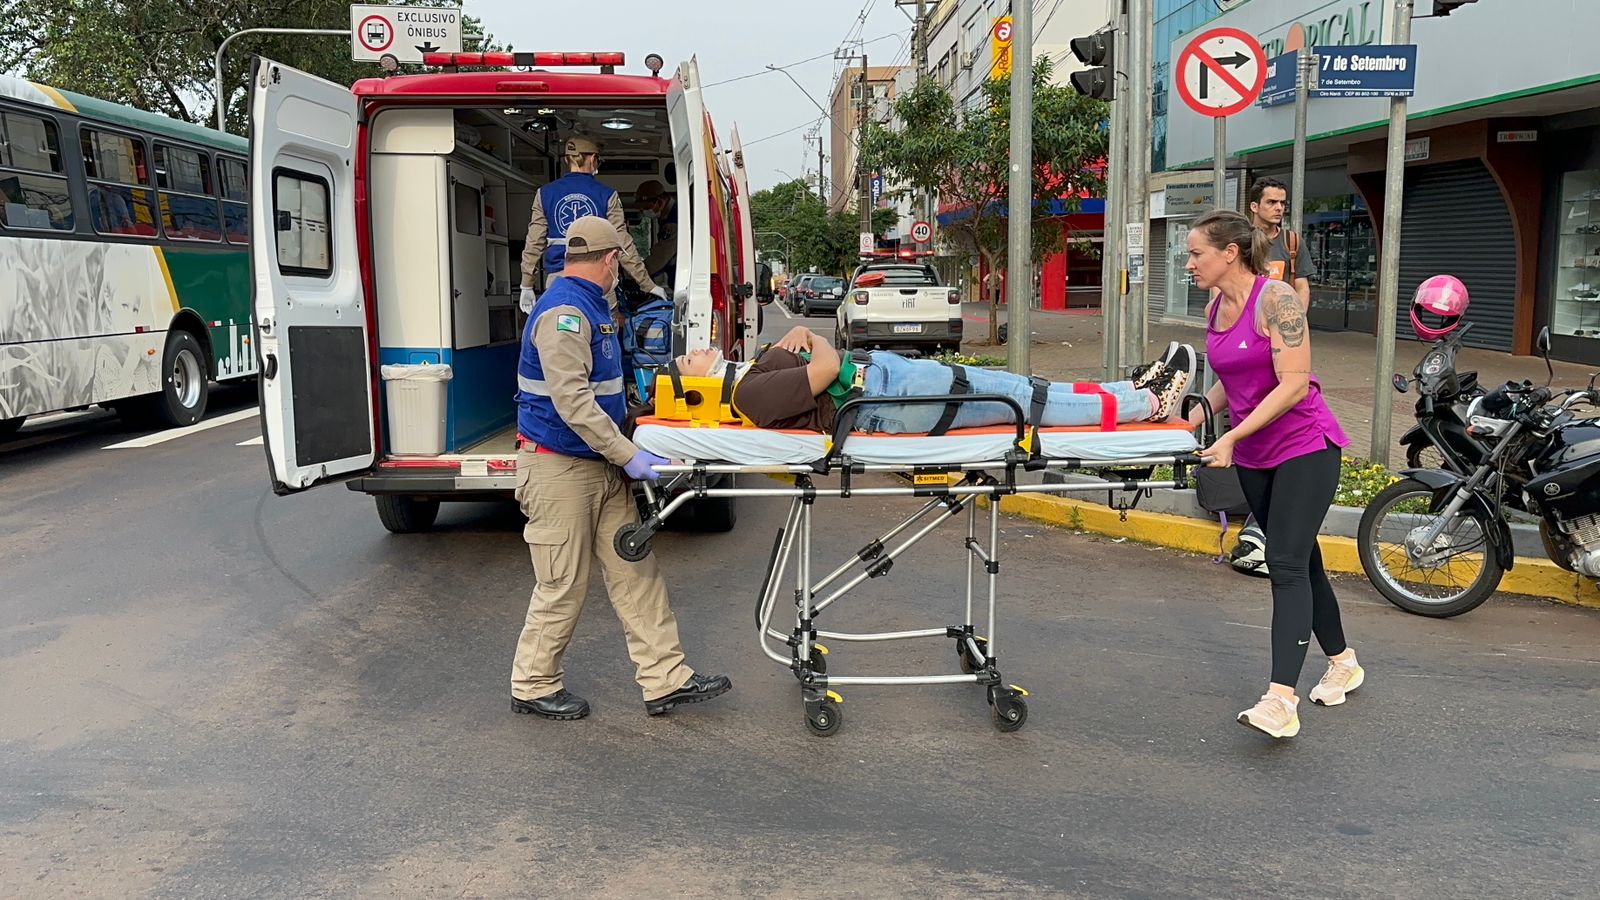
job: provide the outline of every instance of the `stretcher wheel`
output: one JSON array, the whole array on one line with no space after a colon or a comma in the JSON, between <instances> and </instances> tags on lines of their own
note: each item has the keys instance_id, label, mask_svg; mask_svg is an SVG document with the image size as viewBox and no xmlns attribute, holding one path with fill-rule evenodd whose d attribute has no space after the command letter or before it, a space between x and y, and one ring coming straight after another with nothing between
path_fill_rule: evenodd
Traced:
<instances>
[{"instance_id":1,"label":"stretcher wheel","mask_svg":"<svg viewBox=\"0 0 1600 900\"><path fill-rule=\"evenodd\" d=\"M819 704L815 712L806 714L806 726L811 733L820 736L832 736L842 725L842 711L840 705L830 700L826 700Z\"/></svg>"},{"instance_id":2,"label":"stretcher wheel","mask_svg":"<svg viewBox=\"0 0 1600 900\"><path fill-rule=\"evenodd\" d=\"M620 528L614 538L614 547L619 557L626 561L637 562L645 558L651 551L650 533L646 532L642 524L632 524ZM645 532L641 538L639 532Z\"/></svg>"},{"instance_id":3,"label":"stretcher wheel","mask_svg":"<svg viewBox=\"0 0 1600 900\"><path fill-rule=\"evenodd\" d=\"M993 723L999 731L1008 733L1018 731L1027 721L1027 704L1021 696L1011 690L991 688L989 693Z\"/></svg>"},{"instance_id":4,"label":"stretcher wheel","mask_svg":"<svg viewBox=\"0 0 1600 900\"><path fill-rule=\"evenodd\" d=\"M961 671L966 674L973 674L981 668L971 656L967 648L966 640L964 637L957 640L957 650ZM987 656L987 640L982 637L974 637L973 640L977 643L979 650Z\"/></svg>"}]
</instances>

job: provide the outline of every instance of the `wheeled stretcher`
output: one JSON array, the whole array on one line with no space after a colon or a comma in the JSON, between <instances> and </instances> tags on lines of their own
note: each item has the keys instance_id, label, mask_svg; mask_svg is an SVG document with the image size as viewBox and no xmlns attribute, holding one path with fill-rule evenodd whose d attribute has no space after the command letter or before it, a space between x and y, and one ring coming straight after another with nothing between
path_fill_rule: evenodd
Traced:
<instances>
[{"instance_id":1,"label":"wheeled stretcher","mask_svg":"<svg viewBox=\"0 0 1600 900\"><path fill-rule=\"evenodd\" d=\"M1003 679L998 667L997 584L1000 571L999 514L1002 497L1015 494L1109 493L1122 493L1124 511L1155 488L1188 488L1190 469L1201 464L1196 436L1187 427L1149 424L1094 428L1033 428L1014 399L996 395L966 394L916 398L856 398L841 406L833 435L731 426L714 427L650 417L640 420L633 439L640 448L684 463L657 467L664 480L645 489L648 514L639 525L622 528L613 539L622 558L640 560L650 551L650 538L672 515L693 499L726 497L782 497L792 502L774 542L755 608L757 639L765 655L794 672L801 688L806 726L817 735L831 735L842 725L838 686L972 684L984 687L996 728L1013 732L1026 722L1028 691ZM819 616L866 580L889 575L897 559L945 523L966 515L967 578L964 613L959 623L910 631L861 633L819 629ZM820 579L813 573L813 506L818 498L903 497L925 501L906 520L874 538ZM1016 415L1009 427L953 430L938 436L852 433L849 427L861 409L876 403L1005 403ZM848 675L830 672L828 642L877 642L935 637L953 641L959 673L906 675ZM1097 470L1106 480L1094 483L1033 480L1028 475L1080 469ZM781 628L773 621L786 583L792 584L792 614ZM975 589L988 598L982 631L974 620ZM1156 466L1172 466L1171 479L1152 480ZM979 497L990 499L986 524L980 524ZM772 476L757 483L727 476ZM897 476L909 483L885 483L882 474ZM863 485L861 476L879 475Z\"/></svg>"}]
</instances>

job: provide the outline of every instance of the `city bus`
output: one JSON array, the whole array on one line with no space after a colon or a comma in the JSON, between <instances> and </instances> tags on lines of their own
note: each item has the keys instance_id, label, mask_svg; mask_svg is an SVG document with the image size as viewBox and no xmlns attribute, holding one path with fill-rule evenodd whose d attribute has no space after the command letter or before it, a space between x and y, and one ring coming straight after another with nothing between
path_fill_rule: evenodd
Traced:
<instances>
[{"instance_id":1,"label":"city bus","mask_svg":"<svg viewBox=\"0 0 1600 900\"><path fill-rule=\"evenodd\" d=\"M508 53L428 54L438 71L363 80L348 88L261 58L251 78L251 157L255 324L261 363L262 424L272 486L282 494L336 481L374 497L381 524L395 533L430 529L442 501L512 497L516 482L516 368L527 317L517 302L522 250L536 190L561 175L561 147L575 134L602 144L600 179L627 199L645 181L662 182L676 205L675 247L657 280L671 292L673 354L715 346L732 360L753 359L767 287L755 259L744 159L736 129L721 141L702 102L697 66L692 59L663 79L659 56L647 57L650 74L620 74L623 53ZM445 366L442 444L421 453L396 439L397 413L388 406L381 370L394 365ZM733 527L732 500L697 500L692 518L706 531ZM655 232L644 222L639 239Z\"/></svg>"},{"instance_id":2,"label":"city bus","mask_svg":"<svg viewBox=\"0 0 1600 900\"><path fill-rule=\"evenodd\" d=\"M14 433L29 416L99 404L142 426L193 425L204 413L211 382L248 378L257 372L250 325L248 143L243 139L163 116L7 76L0 76L0 439Z\"/></svg>"}]
</instances>

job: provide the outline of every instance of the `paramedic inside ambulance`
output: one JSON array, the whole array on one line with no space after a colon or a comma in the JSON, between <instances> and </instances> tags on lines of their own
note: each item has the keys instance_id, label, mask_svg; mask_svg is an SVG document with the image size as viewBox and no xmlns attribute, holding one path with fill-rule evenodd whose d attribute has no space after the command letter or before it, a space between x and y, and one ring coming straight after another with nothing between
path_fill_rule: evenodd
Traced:
<instances>
[{"instance_id":1,"label":"paramedic inside ambulance","mask_svg":"<svg viewBox=\"0 0 1600 900\"><path fill-rule=\"evenodd\" d=\"M620 557L610 536L640 520L628 479L657 479L652 467L669 461L638 449L622 432L626 409L622 352L605 296L616 288L623 237L604 217L580 217L565 230L568 270L536 303L523 335L517 373L517 499L528 521L523 534L530 550L536 582L514 657L511 685L514 711L559 720L579 719L589 714L589 702L565 689L563 659L582 610L591 574L597 568L623 630L648 715L661 715L679 705L706 701L731 689L727 676L699 674L687 666L663 576L653 555L631 564Z\"/></svg>"},{"instance_id":2,"label":"paramedic inside ambulance","mask_svg":"<svg viewBox=\"0 0 1600 900\"><path fill-rule=\"evenodd\" d=\"M537 300L538 272L543 271L543 287L547 289L564 273L568 231L579 218L594 216L608 220L619 234L621 268L645 291L665 299L667 293L650 278L627 230L624 211L618 192L603 184L596 176L600 166L600 147L591 138L575 135L566 142L563 155L569 168L568 174L539 188L535 195L521 265L522 281L521 306L527 312Z\"/></svg>"},{"instance_id":3,"label":"paramedic inside ambulance","mask_svg":"<svg viewBox=\"0 0 1600 900\"><path fill-rule=\"evenodd\" d=\"M673 360L682 375L721 377L730 365L738 365L733 407L758 427L833 432L839 406L853 397L904 398L953 394L1000 394L1014 399L1026 416L1032 412L1035 384L1041 390L1041 427L1103 426L1107 417L1118 423L1165 422L1176 414L1196 368L1193 348L1174 342L1160 360L1133 369L1131 381L1100 384L1052 383L1013 373L946 364L936 360L907 358L885 350L842 357L824 337L798 325L749 365L726 362L715 348L695 351ZM1001 403L969 402L946 404L901 403L864 406L853 429L866 432L942 434L949 429L1013 424L1015 412Z\"/></svg>"},{"instance_id":4,"label":"paramedic inside ambulance","mask_svg":"<svg viewBox=\"0 0 1600 900\"><path fill-rule=\"evenodd\" d=\"M678 211L676 201L661 182L652 179L642 183L635 189L635 205L645 219L652 223L651 237L652 242L645 261L645 266L651 277L659 283L670 283L671 277L670 268L676 257L677 243Z\"/></svg>"}]
</instances>

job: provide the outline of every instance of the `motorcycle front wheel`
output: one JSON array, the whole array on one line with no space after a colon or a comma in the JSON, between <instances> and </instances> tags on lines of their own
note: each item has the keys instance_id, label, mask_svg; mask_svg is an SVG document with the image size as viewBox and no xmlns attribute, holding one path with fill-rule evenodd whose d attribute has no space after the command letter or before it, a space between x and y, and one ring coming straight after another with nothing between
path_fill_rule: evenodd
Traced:
<instances>
[{"instance_id":1,"label":"motorcycle front wheel","mask_svg":"<svg viewBox=\"0 0 1600 900\"><path fill-rule=\"evenodd\" d=\"M1420 442L1407 446L1407 469L1436 469L1448 471L1454 470L1448 459L1440 449L1430 442Z\"/></svg>"},{"instance_id":2,"label":"motorcycle front wheel","mask_svg":"<svg viewBox=\"0 0 1600 900\"><path fill-rule=\"evenodd\" d=\"M1488 538L1498 526L1483 510L1470 507L1461 511L1426 549L1417 544L1440 517L1427 511L1433 491L1419 481L1405 477L1381 491L1364 512L1357 536L1358 550L1363 569L1374 587L1388 600L1405 611L1422 616L1444 618L1463 614L1482 604L1495 590L1504 574Z\"/></svg>"}]
</instances>

